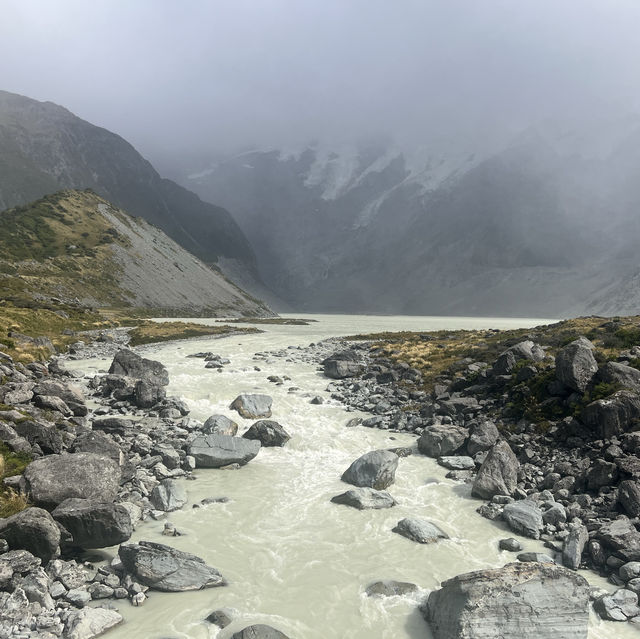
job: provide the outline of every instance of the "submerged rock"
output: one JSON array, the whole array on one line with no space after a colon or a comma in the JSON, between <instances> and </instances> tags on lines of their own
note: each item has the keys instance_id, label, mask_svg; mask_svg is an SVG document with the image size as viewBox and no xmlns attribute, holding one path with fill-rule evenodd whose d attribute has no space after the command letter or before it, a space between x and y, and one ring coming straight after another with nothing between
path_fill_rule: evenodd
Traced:
<instances>
[{"instance_id":1,"label":"submerged rock","mask_svg":"<svg viewBox=\"0 0 640 639\"><path fill-rule=\"evenodd\" d=\"M156 590L167 592L179 592L226 585L220 573L214 568L206 564L201 558L165 545L146 541L142 541L136 544L128 544L120 546L119 557L126 571L142 584Z\"/></svg>"},{"instance_id":2,"label":"submerged rock","mask_svg":"<svg viewBox=\"0 0 640 639\"><path fill-rule=\"evenodd\" d=\"M394 482L399 459L398 455L387 450L377 450L366 453L352 463L349 468L345 471L341 477L342 481L361 487L369 487L378 490L382 490L386 488Z\"/></svg>"},{"instance_id":3,"label":"submerged rock","mask_svg":"<svg viewBox=\"0 0 640 639\"><path fill-rule=\"evenodd\" d=\"M235 410L244 418L249 419L267 418L271 417L272 398L264 394L241 394L230 404L230 409Z\"/></svg>"},{"instance_id":4,"label":"submerged rock","mask_svg":"<svg viewBox=\"0 0 640 639\"><path fill-rule=\"evenodd\" d=\"M291 437L278 422L270 420L261 420L256 422L243 434L243 438L247 439L260 441L261 445L265 447L282 447Z\"/></svg>"},{"instance_id":5,"label":"submerged rock","mask_svg":"<svg viewBox=\"0 0 640 639\"><path fill-rule=\"evenodd\" d=\"M261 624L257 624L245 628L238 632L234 633L231 637L231 639L289 639L285 634L267 625Z\"/></svg>"},{"instance_id":6,"label":"submerged rock","mask_svg":"<svg viewBox=\"0 0 640 639\"><path fill-rule=\"evenodd\" d=\"M417 592L419 589L417 585L409 582L402 582L391 580L383 580L372 583L366 588L365 593L369 596L381 596L385 597L396 596L401 596Z\"/></svg>"},{"instance_id":7,"label":"submerged rock","mask_svg":"<svg viewBox=\"0 0 640 639\"><path fill-rule=\"evenodd\" d=\"M331 502L350 506L361 510L368 509L382 509L392 507L396 505L395 499L386 491L381 491L368 487L362 487L349 490L341 494L332 497Z\"/></svg>"},{"instance_id":8,"label":"submerged rock","mask_svg":"<svg viewBox=\"0 0 640 639\"><path fill-rule=\"evenodd\" d=\"M588 628L589 585L584 578L571 571L553 564L533 563L513 563L497 569L481 570L460 575L442 583L441 588L430 593L424 612L435 639L527 639L586 639Z\"/></svg>"},{"instance_id":9,"label":"submerged rock","mask_svg":"<svg viewBox=\"0 0 640 639\"><path fill-rule=\"evenodd\" d=\"M415 518L404 518L391 530L415 542L425 544L433 543L441 539L449 539L449 536L445 533L436 525L428 521Z\"/></svg>"}]
</instances>

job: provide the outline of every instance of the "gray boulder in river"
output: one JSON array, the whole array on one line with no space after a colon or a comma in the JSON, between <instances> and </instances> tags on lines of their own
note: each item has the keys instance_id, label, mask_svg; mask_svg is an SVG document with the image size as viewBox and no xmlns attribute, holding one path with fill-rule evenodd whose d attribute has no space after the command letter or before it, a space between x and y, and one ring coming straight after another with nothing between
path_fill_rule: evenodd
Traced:
<instances>
[{"instance_id":1,"label":"gray boulder in river","mask_svg":"<svg viewBox=\"0 0 640 639\"><path fill-rule=\"evenodd\" d=\"M133 527L129 513L125 507L114 503L87 499L70 498L61 503L52 513L53 518L69 532L73 538L71 545L83 548L102 548L112 546L128 540L133 532Z\"/></svg>"},{"instance_id":2,"label":"gray boulder in river","mask_svg":"<svg viewBox=\"0 0 640 639\"><path fill-rule=\"evenodd\" d=\"M119 547L119 557L126 571L142 584L156 590L167 592L179 592L226 585L220 573L214 568L206 564L201 558L165 545L146 541L142 541L135 544L126 544Z\"/></svg>"},{"instance_id":3,"label":"gray boulder in river","mask_svg":"<svg viewBox=\"0 0 640 639\"><path fill-rule=\"evenodd\" d=\"M194 457L198 468L219 468L234 463L242 465L247 463L257 455L261 447L260 441L223 435L212 434L196 437L188 447L188 454Z\"/></svg>"},{"instance_id":4,"label":"gray boulder in river","mask_svg":"<svg viewBox=\"0 0 640 639\"><path fill-rule=\"evenodd\" d=\"M161 481L158 485L153 488L149 500L156 509L167 512L171 512L179 509L187 503L187 495L183 484L173 479L166 479Z\"/></svg>"},{"instance_id":5,"label":"gray boulder in river","mask_svg":"<svg viewBox=\"0 0 640 639\"><path fill-rule=\"evenodd\" d=\"M291 437L278 422L271 420L259 420L252 425L241 437L251 440L257 440L265 447L282 447Z\"/></svg>"},{"instance_id":6,"label":"gray boulder in river","mask_svg":"<svg viewBox=\"0 0 640 639\"><path fill-rule=\"evenodd\" d=\"M490 499L497 495L513 495L517 485L517 475L519 463L515 455L506 441L500 441L491 449L478 472L472 488L472 495L485 499Z\"/></svg>"},{"instance_id":7,"label":"gray boulder in river","mask_svg":"<svg viewBox=\"0 0 640 639\"><path fill-rule=\"evenodd\" d=\"M231 639L289 639L287 635L267 625L261 624L257 624L245 628L235 633L231 637Z\"/></svg>"},{"instance_id":8,"label":"gray boulder in river","mask_svg":"<svg viewBox=\"0 0 640 639\"><path fill-rule=\"evenodd\" d=\"M168 385L169 381L168 373L163 364L157 361L146 359L141 357L134 352L128 349L122 349L116 353L109 370L109 374L122 375L137 380L142 380L156 386L164 386Z\"/></svg>"},{"instance_id":9,"label":"gray boulder in river","mask_svg":"<svg viewBox=\"0 0 640 639\"><path fill-rule=\"evenodd\" d=\"M572 571L554 564L532 563L511 563L501 568L477 571L459 575L442 583L441 588L431 593L423 610L426 620L430 624L434 639L506 639L583 639L587 638L589 615L589 586L586 580Z\"/></svg>"},{"instance_id":10,"label":"gray boulder in river","mask_svg":"<svg viewBox=\"0 0 640 639\"><path fill-rule=\"evenodd\" d=\"M249 419L267 418L271 416L272 397L264 394L241 394L230 404L230 409L235 410L244 418Z\"/></svg>"},{"instance_id":11,"label":"gray boulder in river","mask_svg":"<svg viewBox=\"0 0 640 639\"><path fill-rule=\"evenodd\" d=\"M349 506L362 510L367 509L382 509L392 507L396 505L395 499L386 491L381 491L368 487L361 487L349 490L341 494L332 497L331 502Z\"/></svg>"},{"instance_id":12,"label":"gray boulder in river","mask_svg":"<svg viewBox=\"0 0 640 639\"><path fill-rule=\"evenodd\" d=\"M427 544L436 542L440 539L447 539L450 537L436 525L428 521L415 518L404 518L391 530L409 539L418 543Z\"/></svg>"},{"instance_id":13,"label":"gray boulder in river","mask_svg":"<svg viewBox=\"0 0 640 639\"><path fill-rule=\"evenodd\" d=\"M117 494L121 477L120 466L112 458L92 453L75 453L73 454L51 455L32 461L25 470L23 477L27 494L36 505L51 508L70 498L93 499L105 501L113 501Z\"/></svg>"},{"instance_id":14,"label":"gray boulder in river","mask_svg":"<svg viewBox=\"0 0 640 639\"><path fill-rule=\"evenodd\" d=\"M231 436L236 436L238 429L238 424L224 415L211 415L205 422L201 429L204 434L215 434Z\"/></svg>"},{"instance_id":15,"label":"gray boulder in river","mask_svg":"<svg viewBox=\"0 0 640 639\"><path fill-rule=\"evenodd\" d=\"M366 453L352 463L349 467L343 474L341 478L344 482L361 487L369 487L378 490L382 490L386 488L394 482L399 459L398 455L387 450L376 450Z\"/></svg>"}]
</instances>

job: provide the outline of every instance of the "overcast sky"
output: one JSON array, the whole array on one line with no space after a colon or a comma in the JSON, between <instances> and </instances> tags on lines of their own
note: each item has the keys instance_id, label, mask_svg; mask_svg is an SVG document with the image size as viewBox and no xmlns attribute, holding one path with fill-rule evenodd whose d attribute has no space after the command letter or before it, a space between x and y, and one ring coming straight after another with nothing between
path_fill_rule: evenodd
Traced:
<instances>
[{"instance_id":1,"label":"overcast sky","mask_svg":"<svg viewBox=\"0 0 640 639\"><path fill-rule=\"evenodd\" d=\"M468 138L479 134L500 136L543 118L612 110L637 111L640 95L640 0L45 0L0 0L0 88L62 105L86 119L122 135L152 160L259 145L292 145L314 138L339 142L374 135L390 135L408 145L437 137Z\"/></svg>"}]
</instances>

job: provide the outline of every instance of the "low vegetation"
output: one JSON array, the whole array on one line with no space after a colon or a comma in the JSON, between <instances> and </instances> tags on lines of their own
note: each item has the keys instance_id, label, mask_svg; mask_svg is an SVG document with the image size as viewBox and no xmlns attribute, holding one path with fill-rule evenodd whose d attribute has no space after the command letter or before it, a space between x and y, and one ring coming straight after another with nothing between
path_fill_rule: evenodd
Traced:
<instances>
[{"instance_id":1,"label":"low vegetation","mask_svg":"<svg viewBox=\"0 0 640 639\"><path fill-rule=\"evenodd\" d=\"M259 329L251 327L237 327L225 325L219 326L209 326L201 324L182 322L163 322L143 321L130 331L131 346L199 337L224 336L235 334L245 334L260 333Z\"/></svg>"},{"instance_id":2,"label":"low vegetation","mask_svg":"<svg viewBox=\"0 0 640 639\"><path fill-rule=\"evenodd\" d=\"M3 480L8 477L22 474L27 465L30 463L31 459L28 455L21 453L13 453L4 443L0 442L0 518L5 518L23 510L29 505L25 496L9 488L5 487L1 480Z\"/></svg>"},{"instance_id":3,"label":"low vegetation","mask_svg":"<svg viewBox=\"0 0 640 639\"><path fill-rule=\"evenodd\" d=\"M271 324L276 325L308 325L313 322L317 322L317 320L311 319L290 318L274 317L267 317L265 318L238 318L222 320L217 320L218 322L225 323L246 323L259 325L263 324L267 325Z\"/></svg>"}]
</instances>

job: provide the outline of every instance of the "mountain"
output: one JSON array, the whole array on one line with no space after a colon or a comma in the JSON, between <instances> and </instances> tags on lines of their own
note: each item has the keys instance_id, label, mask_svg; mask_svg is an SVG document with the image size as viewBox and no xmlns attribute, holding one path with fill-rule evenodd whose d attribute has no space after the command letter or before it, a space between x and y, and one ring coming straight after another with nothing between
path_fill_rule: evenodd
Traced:
<instances>
[{"instance_id":1,"label":"mountain","mask_svg":"<svg viewBox=\"0 0 640 639\"><path fill-rule=\"evenodd\" d=\"M202 260L236 272L260 289L255 263L255 256L246 238L227 210L200 200L196 195L168 179L161 178L152 165L121 137L80 119L64 108L50 102L42 102L0 90L0 209L24 204L61 189L91 189L131 214L145 219L162 230L179 244Z\"/></svg>"},{"instance_id":2,"label":"mountain","mask_svg":"<svg viewBox=\"0 0 640 639\"><path fill-rule=\"evenodd\" d=\"M588 313L636 313L640 298L640 262L635 256L640 231L640 121L636 116L598 122L545 123L518 134L505 148L472 150L445 145L409 153L387 144L363 145L332 149L317 144L298 151L250 150L178 178L204 198L217 202L230 209L254 246L264 282L297 308L314 311L555 317Z\"/></svg>"},{"instance_id":3,"label":"mountain","mask_svg":"<svg viewBox=\"0 0 640 639\"><path fill-rule=\"evenodd\" d=\"M133 307L187 315L240 316L272 315L270 309L235 286L218 270L207 265L172 240L162 231L141 218L134 218L91 191L66 190L47 196L28 205L16 207L0 212L0 287L3 299L20 303L35 301L58 301L94 307Z\"/></svg>"}]
</instances>

